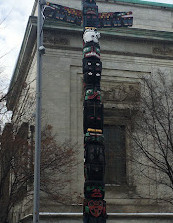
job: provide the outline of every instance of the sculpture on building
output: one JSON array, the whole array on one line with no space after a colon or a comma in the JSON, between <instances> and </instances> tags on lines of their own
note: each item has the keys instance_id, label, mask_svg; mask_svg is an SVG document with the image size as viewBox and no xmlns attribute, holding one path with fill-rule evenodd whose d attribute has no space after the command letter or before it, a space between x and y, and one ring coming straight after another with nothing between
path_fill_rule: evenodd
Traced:
<instances>
[{"instance_id":1,"label":"sculpture on building","mask_svg":"<svg viewBox=\"0 0 173 223\"><path fill-rule=\"evenodd\" d=\"M104 200L105 192L104 176L105 172L105 151L103 131L103 104L101 100L101 92L100 85L102 69L102 63L100 59L100 47L99 42L100 34L97 30L97 28L132 26L133 21L132 12L120 12L98 13L98 7L95 0L82 0L83 11L82 11L59 5L47 2L47 6L44 11L44 16L47 18L73 23L80 26L83 22L83 85L84 90L83 107L83 122L84 144L84 174L85 178L84 189L83 218L84 223L105 223L107 215L106 212L106 201Z\"/></svg>"}]
</instances>

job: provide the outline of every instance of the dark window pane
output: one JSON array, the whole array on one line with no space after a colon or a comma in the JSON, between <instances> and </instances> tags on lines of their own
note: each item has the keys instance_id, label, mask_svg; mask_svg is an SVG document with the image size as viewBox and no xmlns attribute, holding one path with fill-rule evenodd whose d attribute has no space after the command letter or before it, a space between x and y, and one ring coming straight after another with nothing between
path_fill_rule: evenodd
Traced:
<instances>
[{"instance_id":1,"label":"dark window pane","mask_svg":"<svg viewBox=\"0 0 173 223\"><path fill-rule=\"evenodd\" d=\"M105 146L106 166L105 183L110 184L116 184L120 185L126 182L126 160L125 141L125 126L115 125L105 125L104 128Z\"/></svg>"}]
</instances>

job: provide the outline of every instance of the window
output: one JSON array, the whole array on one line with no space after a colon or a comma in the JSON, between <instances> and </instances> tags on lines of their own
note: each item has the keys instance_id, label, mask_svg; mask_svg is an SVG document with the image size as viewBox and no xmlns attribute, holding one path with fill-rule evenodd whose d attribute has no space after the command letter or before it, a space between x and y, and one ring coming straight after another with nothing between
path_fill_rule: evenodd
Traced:
<instances>
[{"instance_id":1,"label":"window","mask_svg":"<svg viewBox=\"0 0 173 223\"><path fill-rule=\"evenodd\" d=\"M105 125L104 127L105 147L106 164L105 183L108 184L113 184L120 185L125 183L126 181L126 158L125 139L125 126L123 125Z\"/></svg>"}]
</instances>

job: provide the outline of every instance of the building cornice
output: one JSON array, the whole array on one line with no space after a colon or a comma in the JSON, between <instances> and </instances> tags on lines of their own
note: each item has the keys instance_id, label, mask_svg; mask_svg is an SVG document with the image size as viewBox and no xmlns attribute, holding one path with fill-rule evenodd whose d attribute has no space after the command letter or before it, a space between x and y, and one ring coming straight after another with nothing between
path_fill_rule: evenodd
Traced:
<instances>
[{"instance_id":1,"label":"building cornice","mask_svg":"<svg viewBox=\"0 0 173 223\"><path fill-rule=\"evenodd\" d=\"M113 28L99 29L99 30L102 34L103 35L110 35L114 36L127 38L148 40L159 41L165 41L173 43L173 32L161 31L151 30L134 28L130 28L124 27L126 28L121 27L123 28ZM82 28L72 24L68 23L60 22L62 21L47 20L44 26L45 29L55 29L67 31L72 32L82 32Z\"/></svg>"},{"instance_id":2,"label":"building cornice","mask_svg":"<svg viewBox=\"0 0 173 223\"><path fill-rule=\"evenodd\" d=\"M156 8L160 7L159 8L169 9L173 10L173 4L162 3L158 2L147 1L139 0L106 0L108 1L102 0L97 0L97 2L108 2L118 4L118 3L122 3L127 5L127 3L131 4L135 4L143 6L158 7Z\"/></svg>"},{"instance_id":3,"label":"building cornice","mask_svg":"<svg viewBox=\"0 0 173 223\"><path fill-rule=\"evenodd\" d=\"M19 92L21 92L21 91L23 84L23 79L24 81L27 75L27 71L28 71L31 59L31 55L34 47L36 36L36 25L33 25L31 18L29 18L26 29L25 33L21 47L17 61L10 84L8 91L7 98L7 109L13 111L17 100L18 100Z\"/></svg>"},{"instance_id":4,"label":"building cornice","mask_svg":"<svg viewBox=\"0 0 173 223\"><path fill-rule=\"evenodd\" d=\"M35 0L32 11L31 16L34 16L36 9L37 8L38 0Z\"/></svg>"}]
</instances>

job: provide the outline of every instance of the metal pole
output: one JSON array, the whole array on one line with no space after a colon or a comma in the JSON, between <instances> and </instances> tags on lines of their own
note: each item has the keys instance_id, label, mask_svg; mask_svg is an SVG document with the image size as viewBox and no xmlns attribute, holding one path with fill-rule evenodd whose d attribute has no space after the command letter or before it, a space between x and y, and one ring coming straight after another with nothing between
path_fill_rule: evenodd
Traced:
<instances>
[{"instance_id":1,"label":"metal pole","mask_svg":"<svg viewBox=\"0 0 173 223\"><path fill-rule=\"evenodd\" d=\"M39 223L39 217L40 197L40 163L41 145L41 98L42 78L42 53L39 47L43 45L43 34L42 30L43 22L42 9L43 3L42 5L42 0L38 0L38 9L37 28L37 73L36 92L36 123L35 142L35 154L34 173L34 200L33 219L33 223Z\"/></svg>"}]
</instances>

